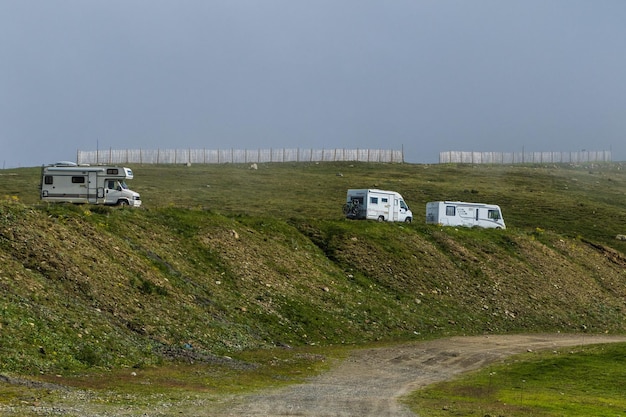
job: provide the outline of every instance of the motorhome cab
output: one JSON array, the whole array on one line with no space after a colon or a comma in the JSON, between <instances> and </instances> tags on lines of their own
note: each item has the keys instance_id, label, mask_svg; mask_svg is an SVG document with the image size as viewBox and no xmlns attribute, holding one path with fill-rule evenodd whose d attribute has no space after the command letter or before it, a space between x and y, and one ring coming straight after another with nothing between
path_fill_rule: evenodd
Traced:
<instances>
[{"instance_id":1,"label":"motorhome cab","mask_svg":"<svg viewBox=\"0 0 626 417\"><path fill-rule=\"evenodd\" d=\"M113 166L99 166L79 165L69 162L63 162L48 166L42 167L41 197L42 201L115 205L127 205L133 207L139 207L141 203L140 195L129 189L125 181L133 178L133 173L130 168Z\"/></svg>"},{"instance_id":2,"label":"motorhome cab","mask_svg":"<svg viewBox=\"0 0 626 417\"><path fill-rule=\"evenodd\" d=\"M476 203L445 201L439 201L435 202L428 202L426 206L426 224L438 224L446 226L460 226L490 228L505 229L506 228L499 205L495 205Z\"/></svg>"},{"instance_id":3,"label":"motorhome cab","mask_svg":"<svg viewBox=\"0 0 626 417\"><path fill-rule=\"evenodd\" d=\"M347 193L347 200L344 206L344 213L348 219L370 219L380 221L390 221L411 222L413 217L411 211L399 193L393 191L389 191L374 189L349 189Z\"/></svg>"}]
</instances>

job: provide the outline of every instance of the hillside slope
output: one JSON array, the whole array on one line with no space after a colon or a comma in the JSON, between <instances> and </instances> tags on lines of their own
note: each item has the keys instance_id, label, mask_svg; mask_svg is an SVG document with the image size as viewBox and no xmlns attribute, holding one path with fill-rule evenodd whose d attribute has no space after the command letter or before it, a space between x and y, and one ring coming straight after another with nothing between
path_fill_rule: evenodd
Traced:
<instances>
[{"instance_id":1,"label":"hillside slope","mask_svg":"<svg viewBox=\"0 0 626 417\"><path fill-rule=\"evenodd\" d=\"M199 169L175 173L204 177L194 185L162 168L162 183L181 182L179 203L155 204L159 189L140 188L146 209L137 210L90 206L44 205L12 197L9 189L0 206L0 372L39 373L75 371L88 367L140 366L183 357L201 360L245 349L308 344L360 344L377 340L428 338L447 335L521 331L621 332L625 330L626 261L618 243L600 239L552 219L556 228L517 226L513 207L533 205L521 189L538 187L538 180L515 178L515 192L494 188L502 201L509 229L503 231L447 228L423 225L349 221L330 213L337 201L305 210L292 210L287 202L279 209L277 201L297 201L302 188L284 186L283 165L252 174L242 167L220 167L258 181L253 184L239 183L240 188L247 189L245 211L234 196L215 210L193 202L206 174ZM339 167L326 167L323 174L299 166L290 180L315 188L340 188L342 176L328 175ZM404 187L418 166L356 166L366 176L404 178ZM620 204L613 202L596 202L580 188L576 204L595 205L598 212ZM478 168L471 183L478 188L489 173ZM404 190L405 195L428 195L429 178L418 191ZM34 169L21 176L31 182L38 177ZM445 178L445 166L434 177ZM600 236L609 233L590 226ZM566 200L560 209L567 211L570 203ZM316 175L330 179L326 185ZM565 175L584 175L576 170ZM621 189L614 194L623 200ZM271 201L264 209L261 201Z\"/></svg>"}]
</instances>

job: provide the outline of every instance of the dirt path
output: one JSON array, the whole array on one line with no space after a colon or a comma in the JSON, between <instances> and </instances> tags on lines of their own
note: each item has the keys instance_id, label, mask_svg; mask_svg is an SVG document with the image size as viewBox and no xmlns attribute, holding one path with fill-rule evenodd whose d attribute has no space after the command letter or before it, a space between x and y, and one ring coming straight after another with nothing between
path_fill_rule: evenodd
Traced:
<instances>
[{"instance_id":1,"label":"dirt path","mask_svg":"<svg viewBox=\"0 0 626 417\"><path fill-rule=\"evenodd\" d=\"M413 390L502 359L510 355L522 352L598 343L626 341L626 336L604 336L551 334L547 335L513 335L456 337L383 348L357 350L334 368L301 384L241 397L221 398L210 398L192 397L184 401L164 402L151 406L146 403L121 407L99 401L96 394L77 390L63 391L66 401L55 404L25 404L21 407L0 406L0 416L55 416L64 415L90 417L169 417L185 415L191 417L274 417L295 416L330 417L416 417L413 413L397 401L399 397Z\"/></svg>"},{"instance_id":2,"label":"dirt path","mask_svg":"<svg viewBox=\"0 0 626 417\"><path fill-rule=\"evenodd\" d=\"M527 351L588 344L626 341L625 336L555 335L504 335L500 336L458 337L410 344L388 348L359 350L335 368L302 384L270 392L256 394L236 401L229 410L212 416L253 417L297 416L336 417L356 416L363 417L407 417L415 415L397 401L398 397L420 387L452 377L457 374L500 360L510 355Z\"/></svg>"}]
</instances>

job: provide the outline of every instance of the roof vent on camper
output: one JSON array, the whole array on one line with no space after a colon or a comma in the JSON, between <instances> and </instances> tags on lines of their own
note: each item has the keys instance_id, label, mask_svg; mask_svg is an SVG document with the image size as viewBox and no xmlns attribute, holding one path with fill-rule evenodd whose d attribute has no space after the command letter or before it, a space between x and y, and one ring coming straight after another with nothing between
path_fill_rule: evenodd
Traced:
<instances>
[{"instance_id":1,"label":"roof vent on camper","mask_svg":"<svg viewBox=\"0 0 626 417\"><path fill-rule=\"evenodd\" d=\"M63 167L63 166L68 167L73 167L77 166L77 164L71 161L60 161L53 164L54 166Z\"/></svg>"}]
</instances>

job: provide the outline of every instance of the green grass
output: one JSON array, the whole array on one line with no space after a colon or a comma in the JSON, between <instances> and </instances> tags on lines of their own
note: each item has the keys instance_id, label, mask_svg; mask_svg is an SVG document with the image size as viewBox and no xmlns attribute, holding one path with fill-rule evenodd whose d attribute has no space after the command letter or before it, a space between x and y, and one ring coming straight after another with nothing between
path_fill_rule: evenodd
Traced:
<instances>
[{"instance_id":1,"label":"green grass","mask_svg":"<svg viewBox=\"0 0 626 417\"><path fill-rule=\"evenodd\" d=\"M530 353L509 358L502 364L491 366L450 381L439 383L413 393L404 400L410 407L424 417L450 416L534 416L541 417L564 416L612 416L623 415L626 410L626 401L624 397L623 382L626 371L626 344L609 344L548 352Z\"/></svg>"},{"instance_id":2,"label":"green grass","mask_svg":"<svg viewBox=\"0 0 626 417\"><path fill-rule=\"evenodd\" d=\"M626 248L626 242L616 241L615 236L626 231L626 216L622 209L626 193L626 165L619 163L592 164L577 166L563 164L530 166L526 165L500 166L339 163L271 163L259 165L257 171L245 164L203 165L184 166L176 165L132 165L136 177L128 184L141 194L146 210L165 207L196 208L230 216L269 217L283 219L315 219L338 220L342 218L341 208L348 188L379 188L395 190L401 193L413 210L416 223L423 223L426 202L437 200L459 200L500 204L508 227L532 230L538 227L573 237L580 236L610 245L621 251ZM37 204L40 168L22 168L2 171L0 194L30 204Z\"/></svg>"},{"instance_id":3,"label":"green grass","mask_svg":"<svg viewBox=\"0 0 626 417\"><path fill-rule=\"evenodd\" d=\"M624 164L507 166L320 163L260 164L257 171L246 165L133 166L136 177L129 185L143 197L142 209L43 203L38 199L40 168L0 170L0 372L70 384L93 384L105 374L113 392L145 388L131 385L149 375L154 390L170 378L182 387L212 386L211 373L225 380L224 389L255 389L271 380L290 382L326 365L317 355L341 347L458 335L543 331L609 333L624 332L626 277L625 243L614 236L626 233L626 171ZM393 189L403 195L415 214L412 225L345 220L340 212L348 187ZM461 200L500 204L508 229L499 231L426 225L423 220L425 203L436 200ZM195 360L199 375L187 373L189 343L196 357L236 357L252 368L236 369ZM15 387L1 387L15 403L22 400ZM267 358L285 356L283 372ZM322 349L301 361L296 359L309 348ZM127 377L134 369L139 378Z\"/></svg>"}]
</instances>

